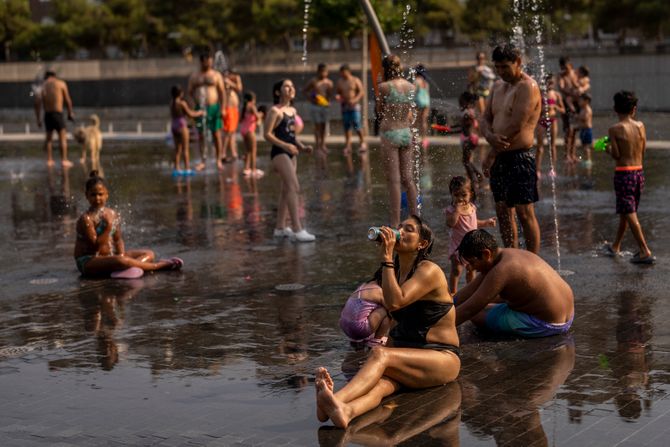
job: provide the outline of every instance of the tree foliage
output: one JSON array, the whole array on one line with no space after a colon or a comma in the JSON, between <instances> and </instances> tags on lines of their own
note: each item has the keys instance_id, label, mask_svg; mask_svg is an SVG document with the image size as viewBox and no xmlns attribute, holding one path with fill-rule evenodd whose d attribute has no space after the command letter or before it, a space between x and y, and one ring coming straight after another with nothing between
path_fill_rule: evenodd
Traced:
<instances>
[{"instance_id":1,"label":"tree foliage","mask_svg":"<svg viewBox=\"0 0 670 447\"><path fill-rule=\"evenodd\" d=\"M180 52L189 47L206 47L234 50L264 47L291 48L293 41L302 38L305 0L51 0L51 20L40 23L32 21L29 0L0 0L0 41L4 49L0 54L6 60L20 58L25 59L71 57L83 49L95 57L111 56L114 48L119 56L132 57ZM399 33L403 24L403 13L408 5L407 23L418 40L429 32L487 44L508 38L515 20L526 30L543 29L544 41L560 42L566 35L584 35L590 28L619 33L635 32L661 40L670 27L670 0L518 0L525 12L515 19L512 11L513 0L370 0L387 34ZM358 34L365 20L358 0L309 0L310 8L308 33L310 42L317 42L321 36L340 39L345 43ZM540 17L534 23L530 16Z\"/></svg>"}]
</instances>

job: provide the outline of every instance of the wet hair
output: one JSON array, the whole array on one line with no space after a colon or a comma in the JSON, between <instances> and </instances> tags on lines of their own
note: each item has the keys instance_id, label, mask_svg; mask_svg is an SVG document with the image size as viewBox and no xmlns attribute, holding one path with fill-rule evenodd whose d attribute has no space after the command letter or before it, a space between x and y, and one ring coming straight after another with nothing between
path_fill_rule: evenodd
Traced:
<instances>
[{"instance_id":1,"label":"wet hair","mask_svg":"<svg viewBox=\"0 0 670 447\"><path fill-rule=\"evenodd\" d=\"M481 258L483 251L487 249L493 252L499 248L495 237L486 231L481 229L477 229L466 233L457 249L461 257L466 258L474 258L478 259Z\"/></svg>"},{"instance_id":2,"label":"wet hair","mask_svg":"<svg viewBox=\"0 0 670 447\"><path fill-rule=\"evenodd\" d=\"M467 91L464 91L459 97L458 101L461 108L465 108L469 106L473 106L477 102L478 98L479 97L475 94L471 92Z\"/></svg>"},{"instance_id":3,"label":"wet hair","mask_svg":"<svg viewBox=\"0 0 670 447\"><path fill-rule=\"evenodd\" d=\"M384 267L379 267L372 277L369 281L374 281L380 286L382 285L383 273L383 271Z\"/></svg>"},{"instance_id":4,"label":"wet hair","mask_svg":"<svg viewBox=\"0 0 670 447\"><path fill-rule=\"evenodd\" d=\"M255 93L251 91L244 92L242 109L241 118L244 118L246 111L246 107L249 102L254 101L255 101L256 97Z\"/></svg>"},{"instance_id":5,"label":"wet hair","mask_svg":"<svg viewBox=\"0 0 670 447\"><path fill-rule=\"evenodd\" d=\"M461 176L454 176L451 180L449 184L449 190L452 195L457 191L464 189L469 189L472 193L472 186L471 181L467 177Z\"/></svg>"},{"instance_id":6,"label":"wet hair","mask_svg":"<svg viewBox=\"0 0 670 447\"><path fill-rule=\"evenodd\" d=\"M588 67L583 65L578 68L578 72L583 76L588 76L590 75L590 71Z\"/></svg>"},{"instance_id":7,"label":"wet hair","mask_svg":"<svg viewBox=\"0 0 670 447\"><path fill-rule=\"evenodd\" d=\"M493 62L515 62L521 58L521 52L515 45L511 44L507 44L503 46L498 46L493 50L492 57Z\"/></svg>"},{"instance_id":8,"label":"wet hair","mask_svg":"<svg viewBox=\"0 0 670 447\"><path fill-rule=\"evenodd\" d=\"M400 58L396 55L392 54L388 54L382 61L383 72L384 80L386 81L401 77L402 75L402 70Z\"/></svg>"},{"instance_id":9,"label":"wet hair","mask_svg":"<svg viewBox=\"0 0 670 447\"><path fill-rule=\"evenodd\" d=\"M411 278L415 272L419 264L423 261L428 259L434 244L434 234L432 230L418 215L413 214L408 217L417 222L419 229L419 234L420 240L424 240L428 242L426 247L418 250L415 260L407 276L407 279ZM397 278L399 274L400 265L397 253L394 260L394 270Z\"/></svg>"},{"instance_id":10,"label":"wet hair","mask_svg":"<svg viewBox=\"0 0 670 447\"><path fill-rule=\"evenodd\" d=\"M592 99L591 95L587 93L584 93L580 95L580 99L584 100L585 101L590 104L592 100Z\"/></svg>"},{"instance_id":11,"label":"wet hair","mask_svg":"<svg viewBox=\"0 0 670 447\"><path fill-rule=\"evenodd\" d=\"M85 184L85 192L87 193L95 187L96 185L101 184L106 187L107 186L103 178L99 175L99 171L95 170L92 170L89 175L89 177Z\"/></svg>"},{"instance_id":12,"label":"wet hair","mask_svg":"<svg viewBox=\"0 0 670 447\"><path fill-rule=\"evenodd\" d=\"M178 85L173 85L171 88L171 94L173 101L180 97L182 95L183 91L183 89Z\"/></svg>"},{"instance_id":13,"label":"wet hair","mask_svg":"<svg viewBox=\"0 0 670 447\"><path fill-rule=\"evenodd\" d=\"M320 72L327 69L327 65L324 63L319 63L317 67L317 72Z\"/></svg>"},{"instance_id":14,"label":"wet hair","mask_svg":"<svg viewBox=\"0 0 670 447\"><path fill-rule=\"evenodd\" d=\"M260 105L257 109L258 112L263 114L265 116L267 113L267 107L264 105Z\"/></svg>"},{"instance_id":15,"label":"wet hair","mask_svg":"<svg viewBox=\"0 0 670 447\"><path fill-rule=\"evenodd\" d=\"M273 102L275 104L279 104L279 103L281 96L281 88L284 82L288 81L290 79L286 78L276 82L273 86L272 92Z\"/></svg>"},{"instance_id":16,"label":"wet hair","mask_svg":"<svg viewBox=\"0 0 670 447\"><path fill-rule=\"evenodd\" d=\"M636 106L638 102L638 98L636 97L634 92L622 90L615 94L613 98L614 102L614 109L616 113L621 114L631 114Z\"/></svg>"},{"instance_id":17,"label":"wet hair","mask_svg":"<svg viewBox=\"0 0 670 447\"><path fill-rule=\"evenodd\" d=\"M561 56L559 59L559 66L564 67L568 64L572 63L571 62L569 57L567 56Z\"/></svg>"},{"instance_id":18,"label":"wet hair","mask_svg":"<svg viewBox=\"0 0 670 447\"><path fill-rule=\"evenodd\" d=\"M200 52L199 56L199 60L202 62L210 58L213 58L213 56L210 50L204 50Z\"/></svg>"},{"instance_id":19,"label":"wet hair","mask_svg":"<svg viewBox=\"0 0 670 447\"><path fill-rule=\"evenodd\" d=\"M346 64L342 64L340 68L340 71L347 71L351 72L350 66L349 65L345 63Z\"/></svg>"},{"instance_id":20,"label":"wet hair","mask_svg":"<svg viewBox=\"0 0 670 447\"><path fill-rule=\"evenodd\" d=\"M414 68L416 76L420 76L424 78L425 79L427 75L427 71L426 67L422 64L417 64Z\"/></svg>"},{"instance_id":21,"label":"wet hair","mask_svg":"<svg viewBox=\"0 0 670 447\"><path fill-rule=\"evenodd\" d=\"M55 72L51 70L47 70L44 75L44 79L47 79L51 77L55 77L56 75L56 73Z\"/></svg>"}]
</instances>

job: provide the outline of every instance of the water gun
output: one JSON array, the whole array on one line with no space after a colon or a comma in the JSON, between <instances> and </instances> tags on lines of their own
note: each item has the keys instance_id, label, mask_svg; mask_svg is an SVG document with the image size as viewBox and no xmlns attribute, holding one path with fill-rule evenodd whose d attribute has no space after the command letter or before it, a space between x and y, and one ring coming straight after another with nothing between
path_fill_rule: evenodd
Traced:
<instances>
[{"instance_id":1,"label":"water gun","mask_svg":"<svg viewBox=\"0 0 670 447\"><path fill-rule=\"evenodd\" d=\"M451 132L451 128L447 125L437 124L431 124L431 128L437 131L442 132L448 133Z\"/></svg>"},{"instance_id":2,"label":"water gun","mask_svg":"<svg viewBox=\"0 0 670 447\"><path fill-rule=\"evenodd\" d=\"M315 99L315 103L320 106L325 107L329 106L329 102L327 98L324 96L320 94L316 94L314 98Z\"/></svg>"},{"instance_id":3,"label":"water gun","mask_svg":"<svg viewBox=\"0 0 670 447\"><path fill-rule=\"evenodd\" d=\"M610 143L610 140L608 136L604 136L596 140L594 144L594 150L597 152L602 152L606 151L607 148Z\"/></svg>"}]
</instances>

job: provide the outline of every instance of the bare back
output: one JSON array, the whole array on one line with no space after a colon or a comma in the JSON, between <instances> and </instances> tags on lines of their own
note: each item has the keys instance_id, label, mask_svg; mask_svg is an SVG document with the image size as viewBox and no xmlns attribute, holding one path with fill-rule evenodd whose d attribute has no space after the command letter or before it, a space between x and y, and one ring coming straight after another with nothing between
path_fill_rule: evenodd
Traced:
<instances>
[{"instance_id":1,"label":"bare back","mask_svg":"<svg viewBox=\"0 0 670 447\"><path fill-rule=\"evenodd\" d=\"M64 103L69 95L67 87L65 82L54 77L50 77L42 84L42 98L44 110L46 112L55 112L62 113Z\"/></svg>"},{"instance_id":2,"label":"bare back","mask_svg":"<svg viewBox=\"0 0 670 447\"><path fill-rule=\"evenodd\" d=\"M538 256L526 250L512 249L501 249L498 261L494 267L486 273L480 287L493 293L497 292L502 300L506 302L511 309L531 315L551 323L563 323L568 321L574 312L574 300L573 293L570 287L553 268Z\"/></svg>"},{"instance_id":3,"label":"bare back","mask_svg":"<svg viewBox=\"0 0 670 447\"><path fill-rule=\"evenodd\" d=\"M397 78L379 84L379 89L378 112L381 117L380 130L384 130L406 128L410 127L412 119L412 115L413 102L415 95L415 86L411 83L403 78Z\"/></svg>"},{"instance_id":4,"label":"bare back","mask_svg":"<svg viewBox=\"0 0 670 447\"><path fill-rule=\"evenodd\" d=\"M642 166L646 147L646 131L643 123L631 118L627 118L612 126L609 130L609 136L611 143L611 155L616 161L616 167L635 166Z\"/></svg>"},{"instance_id":5,"label":"bare back","mask_svg":"<svg viewBox=\"0 0 670 447\"><path fill-rule=\"evenodd\" d=\"M514 84L498 80L494 85L485 115L486 120L490 123L493 133L506 136L510 144L508 150L530 149L533 145L535 128L541 113L542 104L540 90L535 81L526 74L522 72L522 78Z\"/></svg>"}]
</instances>

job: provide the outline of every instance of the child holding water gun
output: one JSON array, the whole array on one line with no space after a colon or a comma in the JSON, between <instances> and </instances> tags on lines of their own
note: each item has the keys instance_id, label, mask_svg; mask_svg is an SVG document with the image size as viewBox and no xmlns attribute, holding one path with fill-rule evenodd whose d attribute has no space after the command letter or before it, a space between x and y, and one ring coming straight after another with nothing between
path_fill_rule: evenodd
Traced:
<instances>
[{"instance_id":1,"label":"child holding water gun","mask_svg":"<svg viewBox=\"0 0 670 447\"><path fill-rule=\"evenodd\" d=\"M448 281L450 292L453 294L457 292L458 282L463 269L464 264L458 254L457 249L461 242L465 234L472 230L485 227L495 227L497 222L495 217L480 221L477 217L477 207L472 201L473 194L471 181L463 176L454 176L450 182L449 187L452 198L451 205L445 209L446 220L446 224L451 230L450 240L448 252L451 263L451 268ZM467 269L466 279L469 283L474 277L474 271Z\"/></svg>"},{"instance_id":2,"label":"child holding water gun","mask_svg":"<svg viewBox=\"0 0 670 447\"><path fill-rule=\"evenodd\" d=\"M475 165L473 161L475 149L478 147L479 139L477 132L478 124L475 107L478 100L478 95L466 91L461 94L459 98L459 105L463 113L461 123L461 132L460 139L462 151L462 161L474 191L475 185L479 184L483 177L482 173Z\"/></svg>"},{"instance_id":3,"label":"child holding water gun","mask_svg":"<svg viewBox=\"0 0 670 447\"><path fill-rule=\"evenodd\" d=\"M74 257L78 269L83 276L99 276L110 275L114 277L132 277L123 275L128 273L135 277L141 276L143 271L166 270L179 270L183 265L183 261L176 257L155 262L153 251L147 249L135 250L126 250L122 236L119 216L113 209L106 207L109 194L108 189L102 177L98 176L98 172L94 170L90 174L85 187L86 197L90 205L89 209L80 216L76 225L76 241L74 249Z\"/></svg>"}]
</instances>

